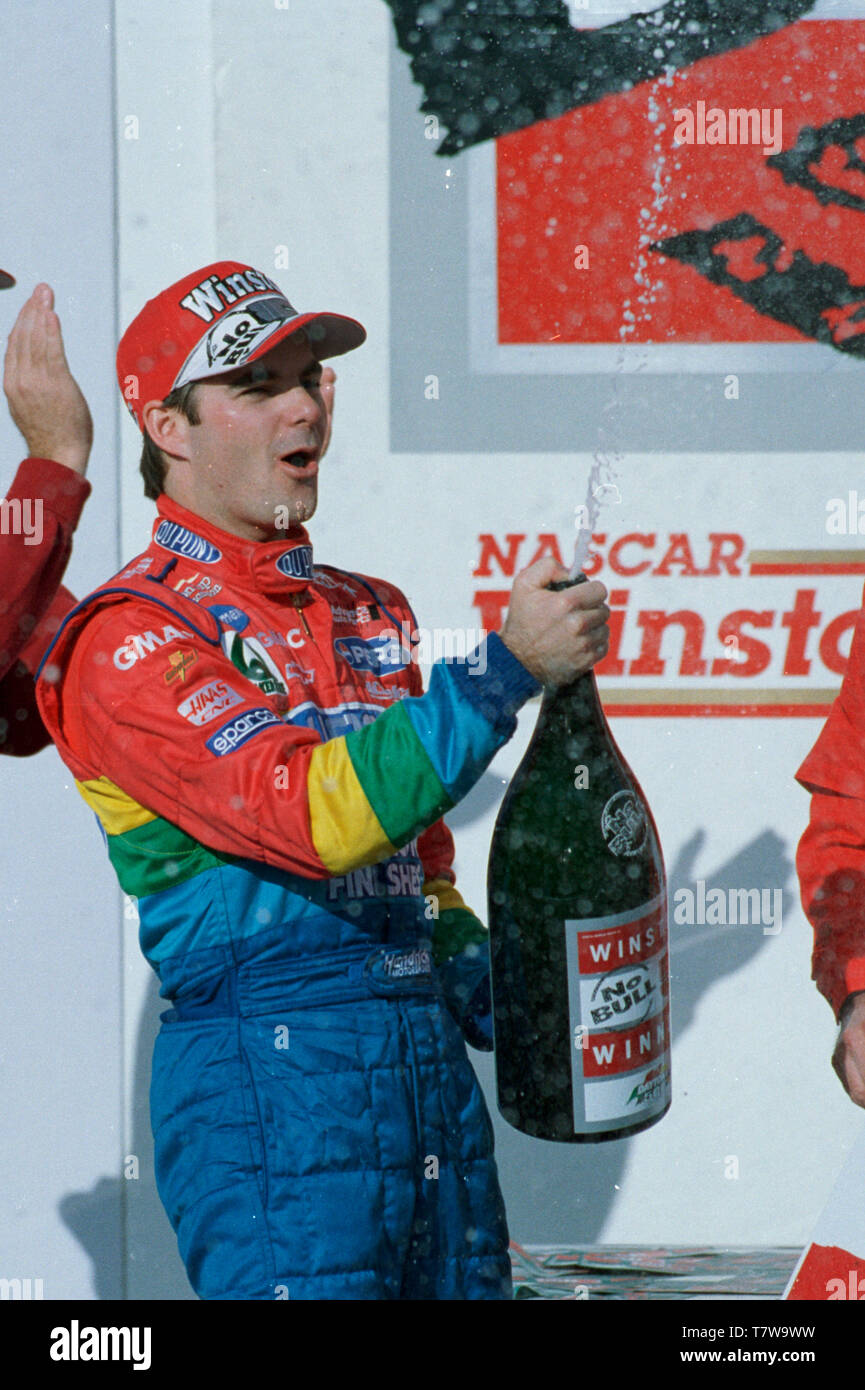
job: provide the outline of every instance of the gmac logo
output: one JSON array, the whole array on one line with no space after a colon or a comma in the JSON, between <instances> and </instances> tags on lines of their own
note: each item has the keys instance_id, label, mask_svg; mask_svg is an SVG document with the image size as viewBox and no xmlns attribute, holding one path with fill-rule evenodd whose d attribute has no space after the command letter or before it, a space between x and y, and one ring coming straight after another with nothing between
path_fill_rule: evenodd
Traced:
<instances>
[{"instance_id":1,"label":"gmac logo","mask_svg":"<svg viewBox=\"0 0 865 1390\"><path fill-rule=\"evenodd\" d=\"M355 670L381 674L402 669L407 665L407 659L396 633L390 636L385 635L365 640L355 637L342 637L335 640L333 645L337 655L341 657Z\"/></svg>"}]
</instances>

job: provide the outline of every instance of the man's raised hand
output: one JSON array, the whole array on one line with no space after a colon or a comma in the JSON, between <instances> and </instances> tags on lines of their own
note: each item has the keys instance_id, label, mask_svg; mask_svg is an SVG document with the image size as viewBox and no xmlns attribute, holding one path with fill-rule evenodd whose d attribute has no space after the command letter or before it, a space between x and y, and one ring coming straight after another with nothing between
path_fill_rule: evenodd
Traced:
<instances>
[{"instance_id":1,"label":"man's raised hand","mask_svg":"<svg viewBox=\"0 0 865 1390\"><path fill-rule=\"evenodd\" d=\"M25 440L29 456L51 459L84 476L93 438L92 420L86 400L71 373L66 359L59 320L53 310L54 296L50 286L39 283L21 310L10 334L5 357L3 386L12 418Z\"/></svg>"}]
</instances>

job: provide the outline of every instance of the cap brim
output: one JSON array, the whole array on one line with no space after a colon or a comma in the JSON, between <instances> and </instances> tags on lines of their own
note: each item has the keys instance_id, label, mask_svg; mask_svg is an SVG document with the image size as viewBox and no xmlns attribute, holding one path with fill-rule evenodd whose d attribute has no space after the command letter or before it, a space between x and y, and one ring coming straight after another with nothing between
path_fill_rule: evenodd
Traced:
<instances>
[{"instance_id":1,"label":"cap brim","mask_svg":"<svg viewBox=\"0 0 865 1390\"><path fill-rule=\"evenodd\" d=\"M10 274L0 269L0 290L14 287L16 283L15 278Z\"/></svg>"},{"instance_id":2,"label":"cap brim","mask_svg":"<svg viewBox=\"0 0 865 1390\"><path fill-rule=\"evenodd\" d=\"M287 338L301 331L305 331L313 352L319 360L343 354L361 345L366 340L366 331L360 323L346 316L325 312L311 312L293 315L281 322L277 321L258 333L259 340L251 350L242 354L233 346L231 361L210 360L210 351L204 346L205 340L200 340L173 382L172 390L197 381L220 376L260 359Z\"/></svg>"},{"instance_id":3,"label":"cap brim","mask_svg":"<svg viewBox=\"0 0 865 1390\"><path fill-rule=\"evenodd\" d=\"M348 317L327 312L300 314L285 323L246 357L245 362L255 361L273 349L278 344L301 330L305 331L312 350L320 360L344 354L360 346L366 339L366 331L360 323Z\"/></svg>"}]
</instances>

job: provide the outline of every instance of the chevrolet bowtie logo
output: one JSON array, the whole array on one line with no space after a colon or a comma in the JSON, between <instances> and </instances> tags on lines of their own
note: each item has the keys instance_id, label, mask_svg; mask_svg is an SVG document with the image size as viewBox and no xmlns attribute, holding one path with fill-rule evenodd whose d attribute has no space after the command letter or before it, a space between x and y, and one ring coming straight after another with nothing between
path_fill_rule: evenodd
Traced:
<instances>
[{"instance_id":1,"label":"chevrolet bowtie logo","mask_svg":"<svg viewBox=\"0 0 865 1390\"><path fill-rule=\"evenodd\" d=\"M197 653L192 650L185 650L181 649L171 653L169 657L169 668L164 675L165 683L170 684L176 680L185 681L186 673L189 668L197 659Z\"/></svg>"}]
</instances>

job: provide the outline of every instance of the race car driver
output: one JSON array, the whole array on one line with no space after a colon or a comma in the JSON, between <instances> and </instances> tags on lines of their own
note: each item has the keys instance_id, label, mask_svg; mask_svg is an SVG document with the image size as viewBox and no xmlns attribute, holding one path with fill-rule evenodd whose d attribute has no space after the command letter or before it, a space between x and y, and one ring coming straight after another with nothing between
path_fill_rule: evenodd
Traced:
<instances>
[{"instance_id":1,"label":"race car driver","mask_svg":"<svg viewBox=\"0 0 865 1390\"><path fill-rule=\"evenodd\" d=\"M797 863L803 907L814 928L813 977L831 1005L840 1026L831 1062L851 1100L865 1107L865 751L865 607L856 621L847 668L841 688L815 745L795 776L812 795L809 824L799 843Z\"/></svg>"},{"instance_id":2,"label":"race car driver","mask_svg":"<svg viewBox=\"0 0 865 1390\"><path fill-rule=\"evenodd\" d=\"M19 466L12 485L0 508L0 753L21 756L33 754L51 742L37 711L33 678L42 654L76 600L60 583L71 553L72 537L91 487L84 477L93 438L90 411L66 361L59 321L53 309L53 290L46 284L39 284L22 308L11 331L5 356L3 385L12 418L26 440L28 456ZM6 272L0 271L0 288L11 288L15 282Z\"/></svg>"},{"instance_id":3,"label":"race car driver","mask_svg":"<svg viewBox=\"0 0 865 1390\"><path fill-rule=\"evenodd\" d=\"M118 379L129 408L159 455L145 445L144 468L159 511L150 547L79 607L48 654L38 689L43 717L103 830L122 888L138 900L141 946L169 1003L155 1047L151 1092L157 1184L194 1289L204 1299L501 1299L511 1296L507 1229L494 1161L491 1124L462 1040L491 1047L488 962L484 929L453 885L453 840L441 816L465 794L515 728L515 711L545 682L560 683L591 667L607 647L605 589L595 582L553 594L545 586L564 572L554 561L540 561L515 580L506 627L464 661L435 663L425 695L410 645L417 626L405 596L390 583L318 563L305 528L316 507L318 469L328 424L320 387L323 360L360 346L363 327L340 315L298 313L268 277L235 261L199 269L147 303L119 343Z\"/></svg>"}]
</instances>

